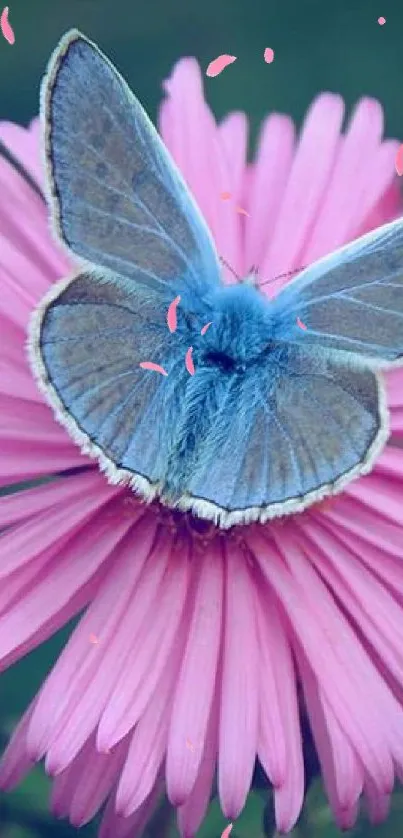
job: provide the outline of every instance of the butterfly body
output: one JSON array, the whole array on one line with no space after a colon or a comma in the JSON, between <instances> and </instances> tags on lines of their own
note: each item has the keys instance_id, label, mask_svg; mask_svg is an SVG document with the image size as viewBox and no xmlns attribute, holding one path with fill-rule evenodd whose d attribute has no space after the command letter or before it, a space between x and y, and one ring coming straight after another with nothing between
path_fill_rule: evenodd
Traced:
<instances>
[{"instance_id":1,"label":"butterfly body","mask_svg":"<svg viewBox=\"0 0 403 838\"><path fill-rule=\"evenodd\" d=\"M209 231L183 179L137 99L106 57L78 31L65 34L51 59L42 90L42 114L49 203L54 234L82 264L75 275L54 285L33 316L30 328L29 353L35 377L58 418L85 453L96 459L111 482L128 484L148 502L158 497L165 505L192 512L223 527L291 514L343 489L351 479L369 471L388 436L388 414L380 369L403 358L403 221L395 221L313 264L271 301L249 279L233 287L223 285L219 260ZM176 327L168 329L168 309L177 297ZM140 366L150 361L167 374Z\"/></svg>"}]
</instances>

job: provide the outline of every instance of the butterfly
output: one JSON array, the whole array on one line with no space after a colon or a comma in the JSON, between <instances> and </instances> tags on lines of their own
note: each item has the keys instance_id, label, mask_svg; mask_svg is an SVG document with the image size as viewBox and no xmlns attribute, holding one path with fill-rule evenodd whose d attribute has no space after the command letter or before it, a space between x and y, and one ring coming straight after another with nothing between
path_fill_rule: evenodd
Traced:
<instances>
[{"instance_id":1,"label":"butterfly","mask_svg":"<svg viewBox=\"0 0 403 838\"><path fill-rule=\"evenodd\" d=\"M401 361L403 353L403 221L397 220L368 234L305 269L271 301L249 281L225 286L213 239L186 184L138 100L111 63L80 31L72 30L63 37L52 56L42 88L41 109L52 230L80 266L74 274L54 284L32 317L28 350L37 381L58 418L85 453L96 459L111 483L126 483L147 502L156 498L169 507L189 511L224 528L298 512L329 495L339 492L354 478L369 471L388 436L388 415L381 369ZM167 309L178 296L177 325L172 334L167 327ZM139 365L147 360L167 371L165 376ZM194 374L190 375L184 360L191 345Z\"/></svg>"}]
</instances>

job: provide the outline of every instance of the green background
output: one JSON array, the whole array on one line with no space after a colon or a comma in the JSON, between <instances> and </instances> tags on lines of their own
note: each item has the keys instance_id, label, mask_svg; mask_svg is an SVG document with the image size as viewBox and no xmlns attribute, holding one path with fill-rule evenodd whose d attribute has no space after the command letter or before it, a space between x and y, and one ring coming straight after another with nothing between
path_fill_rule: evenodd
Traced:
<instances>
[{"instance_id":1,"label":"green background","mask_svg":"<svg viewBox=\"0 0 403 838\"><path fill-rule=\"evenodd\" d=\"M260 121L271 109L291 114L299 124L314 95L325 89L343 94L349 108L363 95L376 96L385 108L387 136L403 139L403 0L311 0L205 0L199 3L194 0L9 0L9 18L17 38L11 47L0 35L0 118L26 123L38 112L38 87L51 51L64 31L74 25L98 43L120 69L154 120L161 95L161 83L180 56L195 55L204 69L221 52L236 55L239 59L216 78L205 80L206 95L218 118L233 109L244 109L251 119L252 143ZM0 837L5 838L66 838L79 834L85 838L96 835L95 823L78 832L50 818L47 808L49 783L41 768L37 768L14 794L0 796ZM68 637L69 628L0 677L0 737L2 746ZM293 835L303 838L334 838L341 833L334 827L318 780L312 781L304 813ZM261 787L252 793L245 811L236 823L230 838L259 838L263 837L262 815L267 793ZM391 814L386 824L373 830L363 816L351 834L357 838L398 838L403 829L403 793L395 791ZM200 838L219 838L226 822L219 812L216 799L200 832ZM163 804L147 834L153 838L172 838L177 834ZM276 50L273 64L266 65L262 56L267 45ZM379 16L387 18L382 27L377 22Z\"/></svg>"}]
</instances>

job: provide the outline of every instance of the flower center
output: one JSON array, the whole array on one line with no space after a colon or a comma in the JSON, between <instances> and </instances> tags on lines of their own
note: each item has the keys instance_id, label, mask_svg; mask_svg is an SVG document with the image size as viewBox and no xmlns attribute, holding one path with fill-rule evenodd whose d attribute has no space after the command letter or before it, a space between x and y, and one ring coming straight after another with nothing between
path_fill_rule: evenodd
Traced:
<instances>
[{"instance_id":1,"label":"flower center","mask_svg":"<svg viewBox=\"0 0 403 838\"><path fill-rule=\"evenodd\" d=\"M166 527L173 536L180 535L190 537L195 548L205 548L217 538L231 539L240 545L242 539L242 526L235 526L227 530L223 530L212 522L198 517L189 512L183 512L179 510L170 508L156 500L153 503L158 520L162 526Z\"/></svg>"}]
</instances>

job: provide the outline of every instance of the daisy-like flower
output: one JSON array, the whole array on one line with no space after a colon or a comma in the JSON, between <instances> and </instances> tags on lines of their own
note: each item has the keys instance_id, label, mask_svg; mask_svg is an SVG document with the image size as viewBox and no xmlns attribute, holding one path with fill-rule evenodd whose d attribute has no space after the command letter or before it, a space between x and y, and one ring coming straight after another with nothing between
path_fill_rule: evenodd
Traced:
<instances>
[{"instance_id":1,"label":"daisy-like flower","mask_svg":"<svg viewBox=\"0 0 403 838\"><path fill-rule=\"evenodd\" d=\"M31 374L25 347L30 315L52 283L71 272L72 266L49 237L46 206L38 190L42 182L37 121L26 129L2 122L0 138L37 184L35 189L7 159L0 160L0 328L1 486L50 476L53 480L1 498L0 658L3 669L41 643L75 615L85 610L65 649L21 721L2 759L0 778L2 788L15 786L36 761L45 758L45 768L54 778L52 809L78 826L86 823L107 800L99 838L122 838L140 833L163 787L177 809L181 836L194 836L206 812L216 769L222 812L234 821L245 804L257 756L273 787L278 830L289 831L298 819L305 792L300 712L303 705L309 719L331 808L340 827L353 825L362 792L375 822L386 816L395 775L403 772L403 503L403 369L386 374L392 433L371 474L349 484L343 494L293 517L221 531L185 513L173 512L157 503L146 506L128 488L109 485L92 460L83 456L44 402ZM160 116L161 133L209 223L220 254L240 276L257 264L262 282L306 264L401 212L393 168L398 142L382 141L383 113L377 101L361 99L342 134L344 110L340 96L324 93L311 104L298 141L291 118L272 113L263 124L255 162L246 162L247 122L243 113L233 113L218 126L203 98L201 73L195 60L180 60L167 84ZM264 288L277 291L289 278L283 276Z\"/></svg>"}]
</instances>

